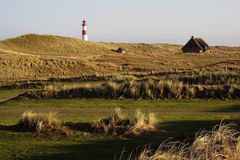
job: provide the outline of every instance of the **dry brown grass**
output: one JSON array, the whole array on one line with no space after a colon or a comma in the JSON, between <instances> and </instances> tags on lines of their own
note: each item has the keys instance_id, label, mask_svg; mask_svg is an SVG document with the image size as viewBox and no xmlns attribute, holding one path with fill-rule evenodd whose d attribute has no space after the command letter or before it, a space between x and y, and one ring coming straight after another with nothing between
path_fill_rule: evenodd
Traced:
<instances>
[{"instance_id":1,"label":"dry brown grass","mask_svg":"<svg viewBox=\"0 0 240 160\"><path fill-rule=\"evenodd\" d=\"M207 99L211 98L218 99L240 99L240 84L233 84L211 85L197 85L183 84L182 82L170 80L157 80L149 79L147 80L130 80L115 82L106 82L101 85L97 86L85 86L77 88L63 89L59 91L58 90L54 91L33 91L27 92L20 97L34 98L38 99L39 98L98 98L121 99L183 99L200 98Z\"/></svg>"},{"instance_id":2,"label":"dry brown grass","mask_svg":"<svg viewBox=\"0 0 240 160\"><path fill-rule=\"evenodd\" d=\"M183 71L192 72L199 72L203 70L209 71L235 70L239 70L240 58L240 48L222 47L214 47L214 53L210 54L181 54L181 46L165 44L139 44L117 43L85 42L78 39L57 36L43 35L36 35L30 34L6 40L0 42L0 52L1 56L0 61L0 80L4 81L9 80L20 80L45 79L54 77L59 78L76 77L84 75L103 74L111 74L127 72L138 73L149 73L162 71L166 72L173 71L179 72ZM124 54L118 54L110 50L118 48L119 47L123 47L128 49L128 53Z\"/></svg>"},{"instance_id":3,"label":"dry brown grass","mask_svg":"<svg viewBox=\"0 0 240 160\"><path fill-rule=\"evenodd\" d=\"M118 107L115 112L111 117L102 119L96 122L90 123L67 122L63 123L56 117L56 114L52 113L45 114L41 113L35 113L30 111L22 113L22 117L17 124L11 127L21 131L31 132L38 135L44 135L53 136L60 135L58 136L79 135L83 135L80 133L97 133L110 135L117 136L125 136L123 137L131 136L135 136L153 132L157 131L156 126L157 121L153 113L145 114L137 110L135 117L131 119L125 117L121 111ZM72 130L72 128L78 128L79 132Z\"/></svg>"},{"instance_id":4,"label":"dry brown grass","mask_svg":"<svg viewBox=\"0 0 240 160\"><path fill-rule=\"evenodd\" d=\"M132 133L136 135L148 132L152 132L156 131L156 125L157 121L156 117L154 113L145 114L140 111L141 110L137 110L135 115L135 119L134 124L130 129L131 133Z\"/></svg>"},{"instance_id":5,"label":"dry brown grass","mask_svg":"<svg viewBox=\"0 0 240 160\"><path fill-rule=\"evenodd\" d=\"M207 132L203 132L199 134L191 145L179 143L180 142L165 142L161 144L157 150L153 152L151 149L147 148L144 149L137 158L130 157L127 159L144 160L240 160L240 133L233 129L231 125L219 125L214 128L213 131Z\"/></svg>"},{"instance_id":6,"label":"dry brown grass","mask_svg":"<svg viewBox=\"0 0 240 160\"><path fill-rule=\"evenodd\" d=\"M43 114L36 113L29 111L28 112L24 112L21 119L19 121L17 125L17 127L21 130L26 131L30 131L35 133L38 134L57 135L55 134L66 135L66 137L69 133L62 125L61 121L55 116L57 115L53 113Z\"/></svg>"},{"instance_id":7,"label":"dry brown grass","mask_svg":"<svg viewBox=\"0 0 240 160\"><path fill-rule=\"evenodd\" d=\"M2 42L0 46L2 46L2 48L9 49L15 51L34 54L39 55L44 55L48 54L57 55L64 55L69 54L73 55L80 54L87 54L87 55L96 53L100 54L101 53L109 52L109 50L104 47L101 43L87 42L81 41L83 40L73 38L57 36L49 35L45 35L27 34L29 35L24 35L16 38L8 39Z\"/></svg>"},{"instance_id":8,"label":"dry brown grass","mask_svg":"<svg viewBox=\"0 0 240 160\"><path fill-rule=\"evenodd\" d=\"M125 136L134 135L134 136L153 132L157 130L156 125L157 121L154 114L153 113L145 114L139 111L136 111L136 114L134 118L130 119L124 118L123 114L122 114L120 109L116 109L116 110L115 114L111 117L105 119L101 119L101 120L94 123L92 125L94 132L120 136Z\"/></svg>"}]
</instances>

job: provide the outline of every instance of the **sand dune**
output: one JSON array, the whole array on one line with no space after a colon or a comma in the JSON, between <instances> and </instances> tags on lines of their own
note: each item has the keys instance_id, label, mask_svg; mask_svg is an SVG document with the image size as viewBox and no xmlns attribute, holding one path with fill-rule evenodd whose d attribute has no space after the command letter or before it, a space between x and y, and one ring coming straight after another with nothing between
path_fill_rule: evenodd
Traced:
<instances>
[{"instance_id":1,"label":"sand dune","mask_svg":"<svg viewBox=\"0 0 240 160\"><path fill-rule=\"evenodd\" d=\"M162 44L145 44L115 43L93 42L85 42L79 39L48 35L41 35L30 34L6 40L0 42L0 81L12 80L41 79L56 77L75 77L85 75L131 72L156 72L179 71L198 72L207 70L208 71L219 71L228 69L233 70L240 70L240 48L226 47L212 47L213 53L191 54L183 54L181 51L182 46L178 45ZM114 51L119 47L124 47L128 52L123 54Z\"/></svg>"}]
</instances>

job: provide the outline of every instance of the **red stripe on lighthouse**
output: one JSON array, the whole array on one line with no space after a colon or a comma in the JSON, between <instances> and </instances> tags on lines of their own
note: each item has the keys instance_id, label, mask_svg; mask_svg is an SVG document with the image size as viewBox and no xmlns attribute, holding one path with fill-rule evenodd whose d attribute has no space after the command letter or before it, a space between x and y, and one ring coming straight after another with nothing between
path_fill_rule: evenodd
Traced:
<instances>
[{"instance_id":1,"label":"red stripe on lighthouse","mask_svg":"<svg viewBox=\"0 0 240 160\"><path fill-rule=\"evenodd\" d=\"M83 30L82 33L82 35L87 35L87 31Z\"/></svg>"}]
</instances>

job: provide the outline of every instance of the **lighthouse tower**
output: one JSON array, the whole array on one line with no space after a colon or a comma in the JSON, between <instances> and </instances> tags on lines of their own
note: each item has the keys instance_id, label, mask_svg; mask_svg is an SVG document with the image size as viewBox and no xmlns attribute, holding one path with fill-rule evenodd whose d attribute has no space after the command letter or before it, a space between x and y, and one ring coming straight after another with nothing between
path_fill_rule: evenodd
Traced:
<instances>
[{"instance_id":1,"label":"lighthouse tower","mask_svg":"<svg viewBox=\"0 0 240 160\"><path fill-rule=\"evenodd\" d=\"M88 37L87 28L87 23L85 19L84 18L82 25L82 38L84 41L88 41Z\"/></svg>"}]
</instances>

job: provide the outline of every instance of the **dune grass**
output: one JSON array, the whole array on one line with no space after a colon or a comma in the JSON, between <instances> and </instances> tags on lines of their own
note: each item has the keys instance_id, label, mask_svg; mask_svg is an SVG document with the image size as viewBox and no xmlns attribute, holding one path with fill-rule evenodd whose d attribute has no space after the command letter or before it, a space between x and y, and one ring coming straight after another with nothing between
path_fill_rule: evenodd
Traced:
<instances>
[{"instance_id":1,"label":"dune grass","mask_svg":"<svg viewBox=\"0 0 240 160\"><path fill-rule=\"evenodd\" d=\"M174 142L164 142L159 146L157 150L153 152L150 148L146 148L141 152L137 158L131 157L126 158L130 160L132 159L139 160L222 160L226 159L231 160L236 160L240 159L240 149L239 151L240 143L240 134L239 130L235 130L231 125L226 125L220 124L222 125L215 126L212 131L204 132L200 133L190 145L186 143ZM119 158L124 160L125 158Z\"/></svg>"},{"instance_id":2,"label":"dune grass","mask_svg":"<svg viewBox=\"0 0 240 160\"><path fill-rule=\"evenodd\" d=\"M236 84L209 85L203 85L199 84L197 85L193 85L185 84L179 81L169 80L157 80L149 79L147 80L127 80L118 82L114 82L108 81L99 86L85 86L76 88L57 90L56 91L52 90L33 91L27 92L20 96L24 97L36 99L47 98L58 98L56 99L65 98L96 98L119 99L190 99L194 98L211 99L209 98L218 99L240 99L240 85Z\"/></svg>"},{"instance_id":3,"label":"dune grass","mask_svg":"<svg viewBox=\"0 0 240 160\"><path fill-rule=\"evenodd\" d=\"M29 111L22 113L22 117L16 125L17 128L22 131L29 131L38 134L53 135L55 136L59 134L59 135L63 135L65 136L69 135L69 133L65 127L64 128L61 122L56 116L56 114L51 112L47 114L39 114Z\"/></svg>"},{"instance_id":4,"label":"dune grass","mask_svg":"<svg viewBox=\"0 0 240 160\"><path fill-rule=\"evenodd\" d=\"M157 122L158 122L154 114L152 113L147 114L143 114L140 110L137 110L134 117L130 119L126 118L124 118L121 112L121 108L117 108L114 114L110 117L105 119L101 119L101 120L96 122L92 124L93 129L95 132L108 134L126 136L132 135L134 136L153 132L157 130Z\"/></svg>"},{"instance_id":5,"label":"dune grass","mask_svg":"<svg viewBox=\"0 0 240 160\"><path fill-rule=\"evenodd\" d=\"M153 132L157 130L157 120L154 113L144 114L139 110L136 111L135 117L131 118L123 118L120 108L115 108L115 112L112 116L108 118L104 118L98 121L90 123L81 123L68 121L66 122L62 122L57 118L56 114L51 112L47 113L35 113L31 111L27 111L23 113L21 118L16 125L10 126L9 130L10 129L14 129L21 131L31 132L37 135L42 135L57 136L55 135L69 136L72 132L71 128L77 128L81 131L85 130L85 132L92 133L105 134L117 136L138 136L142 134L149 133ZM1 126L3 127L8 128L8 126Z\"/></svg>"}]
</instances>

